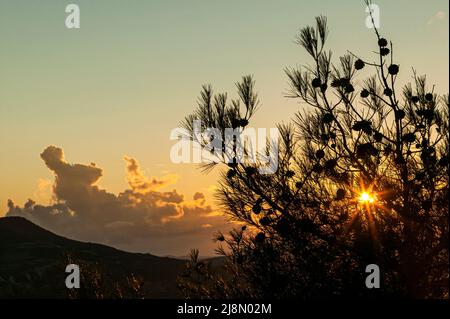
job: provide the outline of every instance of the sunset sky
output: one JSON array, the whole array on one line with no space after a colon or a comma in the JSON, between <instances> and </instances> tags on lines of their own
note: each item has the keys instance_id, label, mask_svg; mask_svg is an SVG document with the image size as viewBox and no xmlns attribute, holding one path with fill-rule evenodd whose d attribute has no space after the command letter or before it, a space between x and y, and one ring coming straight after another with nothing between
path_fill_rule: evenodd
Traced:
<instances>
[{"instance_id":1,"label":"sunset sky","mask_svg":"<svg viewBox=\"0 0 450 319\"><path fill-rule=\"evenodd\" d=\"M327 46L336 58L349 50L370 60L376 47L373 31L366 28L363 1L243 0L218 1L194 0L186 1L44 0L40 1L0 0L0 217L8 212L7 200L12 199L19 214L27 215L32 209L23 206L29 198L42 205L35 213L37 223L62 235L81 240L97 241L131 251L149 252L160 255L186 255L190 248L200 248L201 255L212 255L215 244L211 240L214 231L227 227L213 199L214 187L218 179L218 169L206 176L193 164L172 164L168 155L174 142L169 140L169 134L194 107L202 84L211 83L216 91L224 91L235 97L234 83L244 75L253 73L262 104L251 126L269 128L282 121L287 121L303 106L284 97L288 87L283 68L310 63L306 53L293 41L299 28L313 23L315 16L322 14L328 17L330 34ZM409 82L413 66L420 75L426 73L430 84L436 84L435 92L447 94L449 85L448 0L418 1L380 1L375 1L381 8L381 34L394 43L394 57L400 65L400 83ZM65 27L65 6L70 3L79 4L81 12L81 29L71 31ZM56 198L70 206L71 213L56 205ZM55 210L61 209L66 216L53 217ZM59 187L52 190L56 174L60 182Z\"/></svg>"}]
</instances>

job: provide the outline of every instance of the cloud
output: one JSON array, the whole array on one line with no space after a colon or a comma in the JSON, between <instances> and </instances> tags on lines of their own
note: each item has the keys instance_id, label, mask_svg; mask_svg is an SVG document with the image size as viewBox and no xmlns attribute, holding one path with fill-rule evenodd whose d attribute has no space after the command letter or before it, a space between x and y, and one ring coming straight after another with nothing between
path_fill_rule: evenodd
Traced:
<instances>
[{"instance_id":1,"label":"cloud","mask_svg":"<svg viewBox=\"0 0 450 319\"><path fill-rule=\"evenodd\" d=\"M51 201L52 193L52 181L48 179L41 178L38 180L37 191L33 193L33 198L37 201L43 202L47 202L47 203Z\"/></svg>"},{"instance_id":2,"label":"cloud","mask_svg":"<svg viewBox=\"0 0 450 319\"><path fill-rule=\"evenodd\" d=\"M200 192L196 192L193 197L194 200L205 200L205 196L204 194Z\"/></svg>"},{"instance_id":3,"label":"cloud","mask_svg":"<svg viewBox=\"0 0 450 319\"><path fill-rule=\"evenodd\" d=\"M443 11L438 11L432 17L431 16L427 22L428 25L430 25L434 23L435 22L443 20L446 18L446 13Z\"/></svg>"},{"instance_id":4,"label":"cloud","mask_svg":"<svg viewBox=\"0 0 450 319\"><path fill-rule=\"evenodd\" d=\"M162 178L148 177L141 170L138 161L128 156L124 157L126 164L127 180L129 188L117 195L99 188L96 184L103 175L103 171L94 164L70 164L65 160L63 149L49 145L40 156L46 165L56 175L52 190L55 203L47 206L38 204L30 199L21 208L9 200L7 216L23 216L43 227L61 235L80 240L97 242L132 251L147 252L162 255L184 255L192 248L199 248L203 254L211 254L215 246L211 239L215 230L224 230L230 227L222 215L212 209L201 192L196 192L192 200L188 200L174 189L170 191L162 191L162 189L174 184L177 178L173 175L167 175Z\"/></svg>"},{"instance_id":5,"label":"cloud","mask_svg":"<svg viewBox=\"0 0 450 319\"><path fill-rule=\"evenodd\" d=\"M138 163L135 159L125 156L124 159L126 161L128 174L127 175L127 180L132 190L136 192L144 194L149 192L153 190L157 190L161 188L165 187L169 185L175 184L177 180L177 176L173 174L169 174L165 176L159 180L153 177L151 179L144 175L140 168Z\"/></svg>"}]
</instances>

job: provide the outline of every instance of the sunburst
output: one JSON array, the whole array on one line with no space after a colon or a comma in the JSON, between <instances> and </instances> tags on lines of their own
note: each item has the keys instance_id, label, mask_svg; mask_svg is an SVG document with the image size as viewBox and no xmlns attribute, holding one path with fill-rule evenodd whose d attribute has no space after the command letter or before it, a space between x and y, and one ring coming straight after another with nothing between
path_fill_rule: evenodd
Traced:
<instances>
[{"instance_id":1,"label":"sunburst","mask_svg":"<svg viewBox=\"0 0 450 319\"><path fill-rule=\"evenodd\" d=\"M359 202L364 203L374 203L375 201L375 195L367 192L362 192L358 198Z\"/></svg>"}]
</instances>

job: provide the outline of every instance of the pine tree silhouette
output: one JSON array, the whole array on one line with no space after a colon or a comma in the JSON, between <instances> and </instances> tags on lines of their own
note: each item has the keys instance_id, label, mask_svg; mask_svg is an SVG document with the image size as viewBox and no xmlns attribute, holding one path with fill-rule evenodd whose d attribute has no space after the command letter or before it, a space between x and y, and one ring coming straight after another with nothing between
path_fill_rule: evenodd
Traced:
<instances>
[{"instance_id":1,"label":"pine tree silhouette","mask_svg":"<svg viewBox=\"0 0 450 319\"><path fill-rule=\"evenodd\" d=\"M413 75L414 81L400 89L396 86L397 75L403 71L392 55L393 45L375 29L377 53L373 61L349 52L333 64L331 51L324 49L328 33L326 17L319 16L314 27L305 27L298 33L297 42L313 59L309 67L285 69L290 88L288 97L302 101L302 110L295 114L293 123L280 125L279 167L275 174L259 174L257 163L230 163L224 154L203 167L208 170L220 163L227 165L221 177L218 197L227 216L245 226L226 234L218 233L216 238L220 244L218 252L226 257L227 275L218 275L205 271L196 277L197 286L193 285L188 271L183 280L183 291L188 297L195 287L195 296L227 298L232 297L274 298L379 297L448 298L448 212L449 96L439 96L428 88L425 76ZM226 94L214 95L211 86L204 86L195 112L185 118L184 125L191 133L190 138L194 140L192 121L200 118L204 127L216 127L225 135L225 127L246 128L259 104L252 77L246 76L236 85L239 98L228 103ZM364 267L376 263L382 271L381 289L366 289ZM374 74L363 81L357 80L363 71ZM210 141L196 140L204 146Z\"/></svg>"}]
</instances>

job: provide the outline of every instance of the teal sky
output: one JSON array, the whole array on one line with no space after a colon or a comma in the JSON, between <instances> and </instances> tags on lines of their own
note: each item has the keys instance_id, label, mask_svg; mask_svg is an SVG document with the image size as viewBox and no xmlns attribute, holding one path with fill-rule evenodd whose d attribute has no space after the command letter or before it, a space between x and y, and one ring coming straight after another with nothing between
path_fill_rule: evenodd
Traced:
<instances>
[{"instance_id":1,"label":"teal sky","mask_svg":"<svg viewBox=\"0 0 450 319\"><path fill-rule=\"evenodd\" d=\"M199 190L206 192L216 182L216 174L203 175L192 165L175 165L170 163L169 151L173 143L169 139L169 133L193 108L202 83L212 83L216 90L234 94L234 84L244 74L254 74L262 105L252 125L260 127L273 127L277 122L289 120L300 107L296 102L282 97L288 85L282 68L309 63L307 56L293 41L298 28L313 23L315 15L328 15L330 32L328 46L337 58L349 49L368 58L376 48L373 33L365 27L365 8L360 0L338 1L265 1L261 0L235 1L137 1L92 0L86 1L41 1L0 0L0 180L0 216L6 211L6 200L10 198L22 205L27 198L37 197L39 179L53 180L52 174L38 156L47 145L57 145L63 149L69 162L78 163L94 162L105 171L99 185L114 193L121 192L126 186L123 156L127 154L139 160L146 174L158 176L171 172L181 177L175 187L188 196ZM426 73L431 84L436 84L436 92L447 93L449 85L448 0L418 1L399 0L395 1L375 1L381 8L381 33L394 43L395 58L401 66L401 81L409 80L413 66L419 74ZM65 29L65 6L70 3L79 4L81 12L81 30Z\"/></svg>"}]
</instances>

